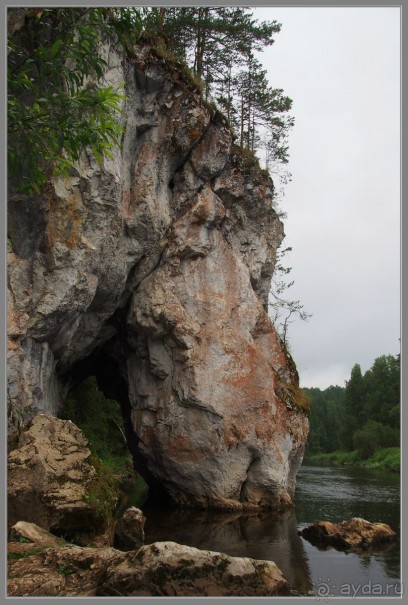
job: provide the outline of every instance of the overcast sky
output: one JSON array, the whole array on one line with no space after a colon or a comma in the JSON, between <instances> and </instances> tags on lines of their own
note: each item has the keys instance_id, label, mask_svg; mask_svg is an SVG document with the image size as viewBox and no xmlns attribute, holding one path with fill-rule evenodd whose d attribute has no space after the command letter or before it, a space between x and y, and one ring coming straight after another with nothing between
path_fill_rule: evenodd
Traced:
<instances>
[{"instance_id":1,"label":"overcast sky","mask_svg":"<svg viewBox=\"0 0 408 605\"><path fill-rule=\"evenodd\" d=\"M287 259L295 285L290 289L291 298L301 300L306 310L314 315L308 322L297 321L289 328L289 345L300 375L301 386L327 388L330 384L344 386L354 364L359 363L365 372L379 355L399 353L400 318L400 8L387 7L347 8L328 7L324 8L271 7L254 9L258 20L276 20L283 25L274 45L263 52L260 58L267 68L273 88L282 88L293 100L294 128L290 136L290 170L293 176L280 205L286 213L284 245L294 248Z\"/></svg>"}]
</instances>

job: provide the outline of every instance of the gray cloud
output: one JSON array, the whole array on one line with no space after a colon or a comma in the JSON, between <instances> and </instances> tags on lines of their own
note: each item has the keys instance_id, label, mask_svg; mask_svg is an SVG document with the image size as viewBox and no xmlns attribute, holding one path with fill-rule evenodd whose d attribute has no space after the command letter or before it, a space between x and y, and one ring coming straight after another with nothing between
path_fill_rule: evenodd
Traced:
<instances>
[{"instance_id":1,"label":"gray cloud","mask_svg":"<svg viewBox=\"0 0 408 605\"><path fill-rule=\"evenodd\" d=\"M277 20L283 24L273 46L262 53L261 58L268 71L272 86L283 89L293 100L293 113L296 121L290 140L292 182L287 187L281 207L289 215L285 221L286 245L294 247L288 261L295 284L289 293L314 315L308 323L297 322L290 327L289 338L291 350L298 367L302 385L325 388L331 384L343 385L355 363L360 363L364 372L382 354L395 354L399 351L400 317L400 184L399 140L400 136L400 68L399 7L331 7L323 8L271 7L255 9L255 16L262 20Z\"/></svg>"}]
</instances>

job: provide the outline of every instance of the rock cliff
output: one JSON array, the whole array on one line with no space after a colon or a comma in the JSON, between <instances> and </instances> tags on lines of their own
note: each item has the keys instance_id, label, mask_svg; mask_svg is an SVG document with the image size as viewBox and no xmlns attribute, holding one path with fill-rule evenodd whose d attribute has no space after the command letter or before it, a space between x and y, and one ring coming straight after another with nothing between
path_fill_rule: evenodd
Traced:
<instances>
[{"instance_id":1,"label":"rock cliff","mask_svg":"<svg viewBox=\"0 0 408 605\"><path fill-rule=\"evenodd\" d=\"M269 176L246 159L232 143L231 133L223 117L202 99L200 93L178 65L170 64L146 46L141 46L132 60L106 45L106 82L115 86L125 81L127 99L124 103L122 147L100 166L88 152L69 178L53 178L44 194L30 199L10 191L8 207L8 318L9 322L8 377L10 428L22 428L39 412L58 417L69 389L88 375L95 375L106 395L119 401L124 415L128 442L136 467L155 491L163 491L180 504L219 508L284 507L291 504L296 473L302 459L308 428L307 414L302 407L295 364L285 350L267 314L268 293L277 250L283 238L283 226L273 207L273 184Z\"/></svg>"}]
</instances>

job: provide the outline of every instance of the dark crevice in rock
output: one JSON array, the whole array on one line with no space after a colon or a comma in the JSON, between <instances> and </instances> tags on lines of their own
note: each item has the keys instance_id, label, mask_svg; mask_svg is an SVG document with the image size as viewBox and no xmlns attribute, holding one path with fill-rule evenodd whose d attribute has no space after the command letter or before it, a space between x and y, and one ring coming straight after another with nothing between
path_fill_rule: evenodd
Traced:
<instances>
[{"instance_id":1,"label":"dark crevice in rock","mask_svg":"<svg viewBox=\"0 0 408 605\"><path fill-rule=\"evenodd\" d=\"M254 453L250 462L247 468L246 477L242 484L240 488L239 499L240 502L244 502L248 501L248 485L251 479L251 475L256 474L256 466L260 459L258 455Z\"/></svg>"},{"instance_id":2,"label":"dark crevice in rock","mask_svg":"<svg viewBox=\"0 0 408 605\"><path fill-rule=\"evenodd\" d=\"M241 485L241 486L238 499L239 499L240 502L242 502L246 500L245 490L247 482L247 479L245 479Z\"/></svg>"},{"instance_id":3,"label":"dark crevice in rock","mask_svg":"<svg viewBox=\"0 0 408 605\"><path fill-rule=\"evenodd\" d=\"M124 426L127 445L132 457L135 471L140 474L149 486L149 498L163 501L164 493L161 486L149 470L139 449L139 439L133 429L131 414L132 409L128 393L128 385L125 374L125 363L127 346L124 322L127 313L128 305L123 309L118 310L112 318L117 328L117 335L86 358L75 364L67 377L70 383L71 389L74 388L90 376L95 376L99 388L106 398L115 400L120 405Z\"/></svg>"},{"instance_id":4,"label":"dark crevice in rock","mask_svg":"<svg viewBox=\"0 0 408 605\"><path fill-rule=\"evenodd\" d=\"M170 180L168 185L171 191L173 191L175 187L175 179L177 175L183 171L185 166L190 159L194 150L202 141L205 137L209 131L213 123L213 119L211 115L208 125L202 133L197 139L190 147L188 151L182 158L178 164L171 179ZM204 188L205 184L202 184L199 188L197 192L198 194Z\"/></svg>"},{"instance_id":5,"label":"dark crevice in rock","mask_svg":"<svg viewBox=\"0 0 408 605\"><path fill-rule=\"evenodd\" d=\"M149 269L140 276L137 280L133 281L136 276L137 270L140 268L139 265L135 266L133 272L128 281L132 284L132 292L135 292L141 283L158 269L162 263L165 250L167 246L165 244L160 252L156 261L153 265L149 267ZM129 302L127 307L129 309Z\"/></svg>"},{"instance_id":6,"label":"dark crevice in rock","mask_svg":"<svg viewBox=\"0 0 408 605\"><path fill-rule=\"evenodd\" d=\"M9 196L8 202L7 225L7 234L11 241L13 251L20 257L25 259L32 258L35 254L37 250L43 253L45 252L44 232L46 223L45 205L42 196L36 196L30 197L20 194L16 194Z\"/></svg>"}]
</instances>

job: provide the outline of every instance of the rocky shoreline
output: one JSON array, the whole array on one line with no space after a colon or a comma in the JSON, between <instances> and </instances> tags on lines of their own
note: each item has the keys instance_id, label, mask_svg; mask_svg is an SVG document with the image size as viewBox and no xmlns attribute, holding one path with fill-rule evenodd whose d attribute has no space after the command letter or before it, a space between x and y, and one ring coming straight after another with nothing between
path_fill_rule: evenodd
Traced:
<instances>
[{"instance_id":1,"label":"rocky shoreline","mask_svg":"<svg viewBox=\"0 0 408 605\"><path fill-rule=\"evenodd\" d=\"M8 543L8 596L215 596L285 596L290 594L289 584L274 562L227 556L222 553L201 550L171 542L158 542L132 550L123 551L109 546L101 547L82 547L67 543L33 524L17 522L12 531L14 541ZM134 527L136 534L141 533L137 522Z\"/></svg>"}]
</instances>

